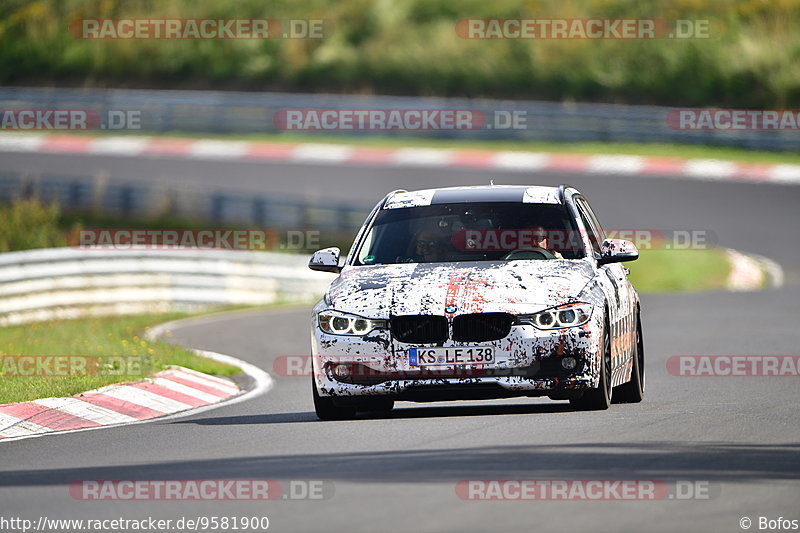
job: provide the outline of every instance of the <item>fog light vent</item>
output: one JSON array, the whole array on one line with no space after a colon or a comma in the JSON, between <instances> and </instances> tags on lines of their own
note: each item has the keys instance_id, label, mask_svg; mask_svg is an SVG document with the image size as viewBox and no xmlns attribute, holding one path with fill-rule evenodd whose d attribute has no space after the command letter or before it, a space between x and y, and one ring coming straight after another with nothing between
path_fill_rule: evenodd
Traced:
<instances>
[{"instance_id":1,"label":"fog light vent","mask_svg":"<svg viewBox=\"0 0 800 533\"><path fill-rule=\"evenodd\" d=\"M353 368L349 365L343 364L339 364L334 366L332 370L335 377L338 378L347 378L353 376Z\"/></svg>"},{"instance_id":2,"label":"fog light vent","mask_svg":"<svg viewBox=\"0 0 800 533\"><path fill-rule=\"evenodd\" d=\"M566 357L562 358L561 363L562 367L567 370L572 370L576 367L577 363L576 359L573 357Z\"/></svg>"}]
</instances>

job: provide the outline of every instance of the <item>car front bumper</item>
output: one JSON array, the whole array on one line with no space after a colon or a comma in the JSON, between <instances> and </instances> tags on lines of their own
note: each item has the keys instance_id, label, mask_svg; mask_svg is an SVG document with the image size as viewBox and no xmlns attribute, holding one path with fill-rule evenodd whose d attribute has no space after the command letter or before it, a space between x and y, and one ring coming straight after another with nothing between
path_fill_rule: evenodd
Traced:
<instances>
[{"instance_id":1,"label":"car front bumper","mask_svg":"<svg viewBox=\"0 0 800 533\"><path fill-rule=\"evenodd\" d=\"M314 320L312 341L313 373L318 392L322 396L343 398L371 396L389 396L399 400L424 401L497 398L519 396L548 396L565 399L579 394L582 389L597 387L599 380L599 329L592 320L582 326L557 330L541 330L529 325L514 325L507 336L497 341L474 343L449 341L436 347L453 348L492 347L497 355L496 362L489 364L449 365L421 368L410 365L409 348L433 346L402 343L392 338L388 331L374 331L364 337L331 335L320 330ZM567 357L575 360L574 368L561 364Z\"/></svg>"}]
</instances>

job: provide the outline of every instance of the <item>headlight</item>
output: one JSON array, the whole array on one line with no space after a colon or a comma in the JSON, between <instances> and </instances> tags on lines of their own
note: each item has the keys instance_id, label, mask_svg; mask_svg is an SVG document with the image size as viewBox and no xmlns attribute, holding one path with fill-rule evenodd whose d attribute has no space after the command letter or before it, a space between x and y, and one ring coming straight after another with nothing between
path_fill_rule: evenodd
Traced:
<instances>
[{"instance_id":1,"label":"headlight","mask_svg":"<svg viewBox=\"0 0 800 533\"><path fill-rule=\"evenodd\" d=\"M318 314L318 322L320 329L327 333L337 335L345 335L362 336L375 329L387 329L387 320L374 320L351 314L334 311L323 311Z\"/></svg>"},{"instance_id":2,"label":"headlight","mask_svg":"<svg viewBox=\"0 0 800 533\"><path fill-rule=\"evenodd\" d=\"M556 307L533 314L517 315L518 323L529 324L541 329L548 330L579 326L585 324L590 319L592 310L592 305L587 303L577 302Z\"/></svg>"}]
</instances>

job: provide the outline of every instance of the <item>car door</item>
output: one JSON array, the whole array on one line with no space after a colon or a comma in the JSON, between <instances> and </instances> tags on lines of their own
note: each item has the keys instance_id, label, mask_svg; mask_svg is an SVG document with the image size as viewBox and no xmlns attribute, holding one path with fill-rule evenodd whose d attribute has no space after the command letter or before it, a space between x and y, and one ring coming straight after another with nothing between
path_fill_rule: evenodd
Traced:
<instances>
[{"instance_id":1,"label":"car door","mask_svg":"<svg viewBox=\"0 0 800 533\"><path fill-rule=\"evenodd\" d=\"M601 285L606 293L609 304L609 322L610 326L613 376L614 385L621 383L632 359L632 355L633 307L633 298L627 278L627 273L624 266L619 263L614 263L600 266ZM593 253L599 258L600 246L604 238L603 230L585 198L579 196L575 198L575 203L588 234Z\"/></svg>"}]
</instances>

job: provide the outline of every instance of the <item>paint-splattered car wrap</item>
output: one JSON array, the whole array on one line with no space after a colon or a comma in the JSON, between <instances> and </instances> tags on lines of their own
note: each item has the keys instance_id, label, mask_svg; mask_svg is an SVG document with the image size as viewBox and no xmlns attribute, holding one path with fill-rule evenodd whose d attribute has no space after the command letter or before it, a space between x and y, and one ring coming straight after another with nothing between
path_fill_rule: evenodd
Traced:
<instances>
[{"instance_id":1,"label":"paint-splattered car wrap","mask_svg":"<svg viewBox=\"0 0 800 533\"><path fill-rule=\"evenodd\" d=\"M611 335L612 385L617 386L631 379L638 297L627 279L626 270L619 264L598 265L595 256L582 259L572 259L458 262L452 263L408 263L355 266L347 263L312 312L312 347L314 378L320 396L344 397L386 395L401 398L411 389L483 384L495 385L508 392L523 395L551 395L598 386L603 335ZM393 337L388 325L393 317L405 315L431 315L446 317L452 331L452 320L459 315L479 313L507 313L514 316L527 315L574 302L591 304L591 316L584 325L552 330L540 329L528 323L514 323L506 337L488 342L458 342L449 337L440 343L422 344L404 343ZM463 348L478 346L492 348L497 355L492 363L464 365L441 365L431 368L437 375L423 375L420 368L410 364L409 349L426 347ZM364 336L328 334L318 324L319 312L333 310L370 319L387 321L387 328L373 330ZM332 366L344 363L359 363L360 379L333 377ZM578 363L568 372L559 365L563 357L574 357ZM375 211L358 234L363 235ZM428 200L430 194L412 196Z\"/></svg>"}]
</instances>

